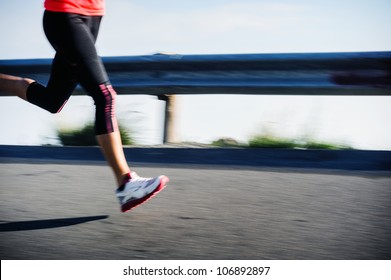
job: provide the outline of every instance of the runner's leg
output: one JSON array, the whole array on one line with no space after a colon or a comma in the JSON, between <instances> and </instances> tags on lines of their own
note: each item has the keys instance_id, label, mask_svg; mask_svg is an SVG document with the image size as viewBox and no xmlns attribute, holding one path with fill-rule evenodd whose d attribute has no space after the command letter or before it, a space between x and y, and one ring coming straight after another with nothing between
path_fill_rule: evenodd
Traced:
<instances>
[{"instance_id":1,"label":"runner's leg","mask_svg":"<svg viewBox=\"0 0 391 280\"><path fill-rule=\"evenodd\" d=\"M49 40L58 53L67 59L74 68L72 72L76 79L94 100L96 108L95 128L98 142L109 164L113 170L118 184L122 184L123 179L130 171L129 167L126 161L118 128L115 110L116 93L111 86L103 64L97 53L95 46L96 37L97 39L101 17L89 17L73 14L45 12L44 23L45 32Z\"/></svg>"},{"instance_id":2,"label":"runner's leg","mask_svg":"<svg viewBox=\"0 0 391 280\"><path fill-rule=\"evenodd\" d=\"M19 77L0 73L0 91L3 96L17 96L25 100L26 100L26 91L30 84L34 82L34 80L26 78Z\"/></svg>"}]
</instances>

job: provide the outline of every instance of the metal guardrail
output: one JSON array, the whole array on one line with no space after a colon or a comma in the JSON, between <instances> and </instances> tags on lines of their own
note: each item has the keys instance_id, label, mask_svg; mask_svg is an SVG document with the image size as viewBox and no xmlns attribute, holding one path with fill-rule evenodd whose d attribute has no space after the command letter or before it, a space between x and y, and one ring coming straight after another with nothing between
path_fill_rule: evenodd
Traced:
<instances>
[{"instance_id":1,"label":"metal guardrail","mask_svg":"<svg viewBox=\"0 0 391 280\"><path fill-rule=\"evenodd\" d=\"M391 95L391 52L328 53L265 54L207 55L194 55L160 54L143 56L109 57L102 58L112 83L118 94L141 94L156 95L162 100L166 101L164 133L163 142L174 142L175 136L174 129L175 95L182 94L240 94L275 95L356 95L385 96ZM0 72L35 79L45 84L49 78L51 59L23 59L21 60L0 60ZM78 88L75 95L86 94Z\"/></svg>"},{"instance_id":2,"label":"metal guardrail","mask_svg":"<svg viewBox=\"0 0 391 280\"><path fill-rule=\"evenodd\" d=\"M391 95L391 52L360 52L358 53L309 53L287 54L248 54L226 55L167 55L163 54L142 56L112 57L104 57L103 60L112 82L118 94L148 94L155 95L178 94L236 94L319 95ZM30 77L45 83L50 72L51 59L25 59L21 60L0 60L0 72L22 76ZM79 91L75 94L84 94Z\"/></svg>"}]
</instances>

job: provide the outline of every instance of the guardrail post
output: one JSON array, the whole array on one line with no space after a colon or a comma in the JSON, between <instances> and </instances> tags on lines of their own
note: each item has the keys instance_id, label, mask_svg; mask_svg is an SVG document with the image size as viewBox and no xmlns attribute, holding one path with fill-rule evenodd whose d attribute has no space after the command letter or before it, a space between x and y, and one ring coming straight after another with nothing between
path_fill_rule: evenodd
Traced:
<instances>
[{"instance_id":1,"label":"guardrail post","mask_svg":"<svg viewBox=\"0 0 391 280\"><path fill-rule=\"evenodd\" d=\"M159 100L161 100L165 101L164 123L163 142L164 143L174 143L178 142L175 126L176 101L176 96L171 94L167 94L169 95L164 95L158 96Z\"/></svg>"}]
</instances>

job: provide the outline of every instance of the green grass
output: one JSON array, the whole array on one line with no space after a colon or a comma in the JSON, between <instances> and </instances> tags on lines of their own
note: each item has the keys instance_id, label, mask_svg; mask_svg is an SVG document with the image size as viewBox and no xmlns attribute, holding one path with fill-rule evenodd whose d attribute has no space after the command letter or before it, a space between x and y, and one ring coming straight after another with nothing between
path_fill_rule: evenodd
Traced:
<instances>
[{"instance_id":1,"label":"green grass","mask_svg":"<svg viewBox=\"0 0 391 280\"><path fill-rule=\"evenodd\" d=\"M295 148L297 145L294 141L286 139L272 138L274 137L264 136L256 136L249 140L249 147L254 148L284 148L286 149Z\"/></svg>"},{"instance_id":2,"label":"green grass","mask_svg":"<svg viewBox=\"0 0 391 280\"><path fill-rule=\"evenodd\" d=\"M81 128L77 129L68 129L58 130L57 133L58 138L62 145L67 146L94 146L98 145L95 134L94 125L90 123ZM120 127L120 133L123 145L130 145L135 144L129 132Z\"/></svg>"},{"instance_id":3,"label":"green grass","mask_svg":"<svg viewBox=\"0 0 391 280\"><path fill-rule=\"evenodd\" d=\"M211 146L222 147L243 147L244 145L239 143L235 140L231 138L221 138L217 140L212 142Z\"/></svg>"},{"instance_id":4,"label":"green grass","mask_svg":"<svg viewBox=\"0 0 391 280\"><path fill-rule=\"evenodd\" d=\"M258 135L253 137L249 140L248 144L242 144L231 138L221 138L217 140L212 142L211 146L222 147L240 147L244 148L248 147L251 148L259 148L282 149L314 149L331 150L352 149L352 147L345 145L341 145L332 143L322 142L310 140L302 141L304 140L299 141L294 139L288 139L275 137L271 136L262 135Z\"/></svg>"},{"instance_id":5,"label":"green grass","mask_svg":"<svg viewBox=\"0 0 391 280\"><path fill-rule=\"evenodd\" d=\"M292 139L287 139L268 136L256 136L249 140L249 147L254 148L277 148L292 149L296 148L307 149L315 149L334 150L349 149L353 149L350 146L331 143L314 141L314 140L299 141Z\"/></svg>"},{"instance_id":6,"label":"green grass","mask_svg":"<svg viewBox=\"0 0 391 280\"><path fill-rule=\"evenodd\" d=\"M323 142L309 141L305 143L300 147L307 149L316 149L335 150L353 150L354 148L348 145L342 144L331 143Z\"/></svg>"}]
</instances>

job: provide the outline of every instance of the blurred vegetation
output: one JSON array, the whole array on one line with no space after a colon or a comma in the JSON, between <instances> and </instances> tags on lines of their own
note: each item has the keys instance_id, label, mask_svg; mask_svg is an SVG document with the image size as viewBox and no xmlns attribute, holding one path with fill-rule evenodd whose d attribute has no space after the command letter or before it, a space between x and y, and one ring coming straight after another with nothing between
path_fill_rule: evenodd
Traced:
<instances>
[{"instance_id":1,"label":"blurred vegetation","mask_svg":"<svg viewBox=\"0 0 391 280\"><path fill-rule=\"evenodd\" d=\"M232 138L221 138L217 140L212 142L211 146L222 147L239 147L262 148L287 149L319 149L334 150L349 149L353 149L352 147L345 145L341 145L332 143L320 142L312 140L300 140L280 138L272 136L266 135L258 135L251 138L247 144L240 143Z\"/></svg>"},{"instance_id":2,"label":"blurred vegetation","mask_svg":"<svg viewBox=\"0 0 391 280\"><path fill-rule=\"evenodd\" d=\"M248 143L241 143L232 138L226 137L213 141L211 145L217 147L231 147L244 148L248 147L253 148L263 148L286 149L323 149L330 150L353 149L352 147L345 145L309 140L301 140L281 138L268 135L256 135L251 138ZM57 136L62 145L67 146L94 146L98 145L95 134L94 125L91 123L87 123L84 127L76 129L61 129L57 130ZM132 145L135 143L130 132L126 130L119 124L120 133L123 145Z\"/></svg>"},{"instance_id":3,"label":"blurred vegetation","mask_svg":"<svg viewBox=\"0 0 391 280\"><path fill-rule=\"evenodd\" d=\"M319 149L334 150L349 149L353 149L350 146L331 143L314 141L315 140L300 140L300 141L293 139L288 139L262 135L258 135L250 139L249 143L249 147L254 148L280 148L291 149L295 148L308 149Z\"/></svg>"},{"instance_id":4,"label":"blurred vegetation","mask_svg":"<svg viewBox=\"0 0 391 280\"><path fill-rule=\"evenodd\" d=\"M319 149L338 150L348 150L354 149L353 147L346 145L329 143L320 142L310 141L303 144L302 147L308 149Z\"/></svg>"},{"instance_id":5,"label":"blurred vegetation","mask_svg":"<svg viewBox=\"0 0 391 280\"><path fill-rule=\"evenodd\" d=\"M61 129L57 130L57 135L62 145L67 146L94 146L98 145L96 138L94 126L92 123L87 123L84 127L77 129ZM124 129L119 125L120 133L123 145L131 145L135 143L131 136L129 132Z\"/></svg>"},{"instance_id":6,"label":"blurred vegetation","mask_svg":"<svg viewBox=\"0 0 391 280\"><path fill-rule=\"evenodd\" d=\"M221 138L217 140L212 142L211 146L222 147L244 147L247 145L243 144L239 143L239 142L232 138Z\"/></svg>"},{"instance_id":7,"label":"blurred vegetation","mask_svg":"<svg viewBox=\"0 0 391 280\"><path fill-rule=\"evenodd\" d=\"M296 147L296 143L292 140L272 137L268 136L256 136L249 140L249 147L256 148L284 148L289 149L294 148Z\"/></svg>"}]
</instances>

